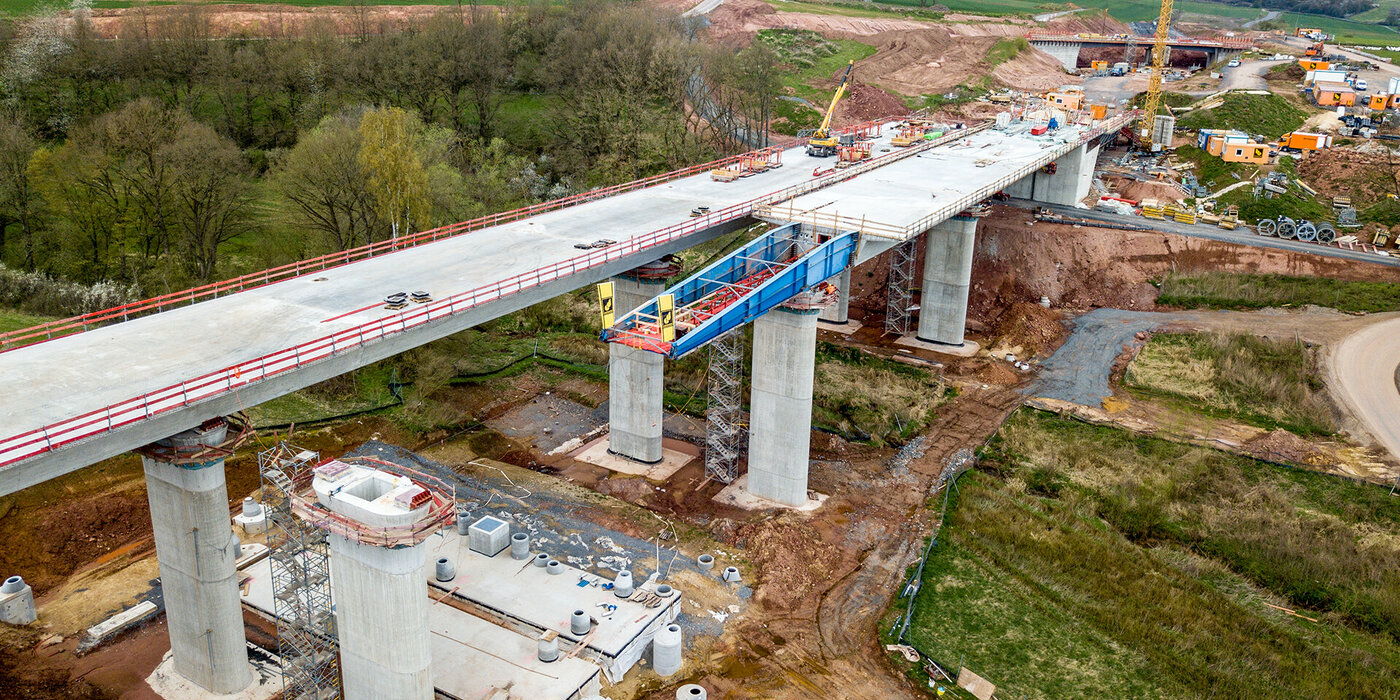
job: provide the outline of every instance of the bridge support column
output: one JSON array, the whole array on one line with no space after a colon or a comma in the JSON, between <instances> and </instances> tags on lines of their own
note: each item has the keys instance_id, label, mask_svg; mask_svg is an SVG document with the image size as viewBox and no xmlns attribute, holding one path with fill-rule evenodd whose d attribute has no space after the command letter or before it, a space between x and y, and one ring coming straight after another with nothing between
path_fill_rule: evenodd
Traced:
<instances>
[{"instance_id":1,"label":"bridge support column","mask_svg":"<svg viewBox=\"0 0 1400 700\"><path fill-rule=\"evenodd\" d=\"M835 302L821 310L819 316L819 320L840 324L848 323L849 317L849 306L851 275L851 269L847 268L838 276L833 279L833 284L838 288L838 294Z\"/></svg>"},{"instance_id":2,"label":"bridge support column","mask_svg":"<svg viewBox=\"0 0 1400 700\"><path fill-rule=\"evenodd\" d=\"M1035 201L1072 206L1088 196L1099 151L1098 144L1082 144L1055 161L1055 171L1052 175L1042 170L1033 174L1031 199Z\"/></svg>"},{"instance_id":3,"label":"bridge support column","mask_svg":"<svg viewBox=\"0 0 1400 700\"><path fill-rule=\"evenodd\" d=\"M408 480L386 471L352 466L347 474L325 477L318 474L312 483L319 506L361 527L371 538L359 539L355 528L339 528L327 531L344 696L345 700L374 700L378 699L429 700L434 696L431 662L426 543L405 535L391 538L391 533L407 533L431 515L429 504L411 509L383 496L407 485Z\"/></svg>"},{"instance_id":4,"label":"bridge support column","mask_svg":"<svg viewBox=\"0 0 1400 700\"><path fill-rule=\"evenodd\" d=\"M926 244L917 339L955 346L963 346L977 219L972 217L954 217L936 226L925 234Z\"/></svg>"},{"instance_id":5,"label":"bridge support column","mask_svg":"<svg viewBox=\"0 0 1400 700\"><path fill-rule=\"evenodd\" d=\"M1016 182L1004 188L1003 191L1009 196L1020 199L1031 199L1033 196L1033 189L1035 174L1027 176Z\"/></svg>"},{"instance_id":6,"label":"bridge support column","mask_svg":"<svg viewBox=\"0 0 1400 700\"><path fill-rule=\"evenodd\" d=\"M245 633L235 567L235 540L231 525L223 456L196 456L200 445L222 445L227 437L228 425L220 421L154 443L141 450L175 672L213 693L236 693L254 681L248 660Z\"/></svg>"},{"instance_id":7,"label":"bridge support column","mask_svg":"<svg viewBox=\"0 0 1400 700\"><path fill-rule=\"evenodd\" d=\"M750 433L747 490L757 496L791 506L801 506L806 503L818 309L799 309L780 306L754 321L752 361Z\"/></svg>"},{"instance_id":8,"label":"bridge support column","mask_svg":"<svg viewBox=\"0 0 1400 700\"><path fill-rule=\"evenodd\" d=\"M662 423L663 417L664 355L615 343L609 343L609 452L643 463L654 464L662 460ZM665 278L652 278L624 276L613 278L615 309L619 317L637 308L665 290Z\"/></svg>"},{"instance_id":9,"label":"bridge support column","mask_svg":"<svg viewBox=\"0 0 1400 700\"><path fill-rule=\"evenodd\" d=\"M328 538L335 599L335 616L339 640L345 700L388 698L402 698L406 700L430 700L434 693L432 680L425 543L403 547L382 547L353 541L331 533Z\"/></svg>"}]
</instances>

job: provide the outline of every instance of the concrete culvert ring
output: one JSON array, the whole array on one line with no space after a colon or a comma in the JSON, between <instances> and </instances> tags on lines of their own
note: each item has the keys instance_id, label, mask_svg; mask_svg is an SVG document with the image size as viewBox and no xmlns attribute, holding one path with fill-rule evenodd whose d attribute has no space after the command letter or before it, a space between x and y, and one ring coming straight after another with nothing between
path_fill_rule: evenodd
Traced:
<instances>
[{"instance_id":1,"label":"concrete culvert ring","mask_svg":"<svg viewBox=\"0 0 1400 700\"><path fill-rule=\"evenodd\" d=\"M714 563L714 556L707 554L702 554L697 558L697 562L703 569L709 569L713 567Z\"/></svg>"},{"instance_id":2,"label":"concrete culvert ring","mask_svg":"<svg viewBox=\"0 0 1400 700\"><path fill-rule=\"evenodd\" d=\"M665 598L670 596L673 591L672 587L666 584L662 584L656 587L656 594L661 597Z\"/></svg>"},{"instance_id":3,"label":"concrete culvert ring","mask_svg":"<svg viewBox=\"0 0 1400 700\"><path fill-rule=\"evenodd\" d=\"M697 684L691 684L681 686L677 691L676 696L677 700L707 700L707 692L705 688Z\"/></svg>"}]
</instances>

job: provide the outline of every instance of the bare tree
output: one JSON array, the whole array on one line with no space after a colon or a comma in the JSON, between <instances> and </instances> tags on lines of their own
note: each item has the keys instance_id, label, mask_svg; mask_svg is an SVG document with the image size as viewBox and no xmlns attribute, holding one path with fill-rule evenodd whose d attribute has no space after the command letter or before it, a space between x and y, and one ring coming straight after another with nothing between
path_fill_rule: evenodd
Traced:
<instances>
[{"instance_id":1,"label":"bare tree","mask_svg":"<svg viewBox=\"0 0 1400 700\"><path fill-rule=\"evenodd\" d=\"M168 156L177 174L174 192L176 201L175 216L182 235L182 243L195 274L202 279L209 279L215 270L220 246L250 228L252 197L246 162L238 149L229 139L220 136L207 126L195 121L185 126L168 149Z\"/></svg>"}]
</instances>

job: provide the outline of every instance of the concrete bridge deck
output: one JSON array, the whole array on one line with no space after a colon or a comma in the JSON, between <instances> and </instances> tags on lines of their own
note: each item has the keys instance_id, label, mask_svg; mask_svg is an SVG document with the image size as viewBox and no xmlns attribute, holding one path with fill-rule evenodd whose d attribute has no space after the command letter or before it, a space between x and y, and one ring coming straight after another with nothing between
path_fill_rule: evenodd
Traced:
<instances>
[{"instance_id":1,"label":"concrete bridge deck","mask_svg":"<svg viewBox=\"0 0 1400 700\"><path fill-rule=\"evenodd\" d=\"M729 183L715 182L705 173L561 209L180 308L0 353L0 496L180 432L216 416L229 414L603 279L712 238L751 221L756 206L776 204L848 181L861 181L859 188L834 191L826 200L849 198L855 208L898 212L906 228L958 213L950 202L963 202L1039 169L1051 153L1067 153L1091 133L1086 127L1065 127L1051 143L1016 132L974 135L974 148L964 149L955 137L906 149L889 149L889 129L874 144L875 159L846 170L814 176L813 165L829 168L832 161L807 158L798 147L783 152L784 167ZM435 301L394 311L383 308L386 293L427 290ZM574 245L612 238L617 244L582 254ZM976 168L977 151L984 151L993 164ZM691 218L696 206L711 207L709 215ZM802 199L796 209L819 208ZM844 216L853 209L832 205ZM897 210L889 201L904 199Z\"/></svg>"}]
</instances>

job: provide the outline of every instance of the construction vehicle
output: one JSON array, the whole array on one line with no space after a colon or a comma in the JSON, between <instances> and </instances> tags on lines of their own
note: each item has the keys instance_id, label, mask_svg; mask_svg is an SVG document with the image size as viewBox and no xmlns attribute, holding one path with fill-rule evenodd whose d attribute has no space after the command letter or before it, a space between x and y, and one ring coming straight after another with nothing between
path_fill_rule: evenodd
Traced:
<instances>
[{"instance_id":1,"label":"construction vehicle","mask_svg":"<svg viewBox=\"0 0 1400 700\"><path fill-rule=\"evenodd\" d=\"M1315 56L1321 56L1325 54L1325 46L1323 42L1320 41L1313 44L1306 49L1304 53L1305 55L1310 57Z\"/></svg>"},{"instance_id":2,"label":"construction vehicle","mask_svg":"<svg viewBox=\"0 0 1400 700\"><path fill-rule=\"evenodd\" d=\"M1150 143L1153 122L1161 103L1161 88L1163 73L1168 56L1168 48L1167 44L1174 0L1161 0L1159 15L1153 41L1151 67L1143 114L1139 130L1142 138Z\"/></svg>"},{"instance_id":3,"label":"construction vehicle","mask_svg":"<svg viewBox=\"0 0 1400 700\"><path fill-rule=\"evenodd\" d=\"M830 126L835 111L840 100L845 93L854 64L854 60L850 60L846 69L831 101L821 124L811 135L806 150L807 155L815 157L828 157L836 154L839 146L844 145L840 137L831 133Z\"/></svg>"}]
</instances>

